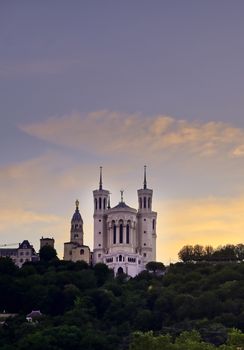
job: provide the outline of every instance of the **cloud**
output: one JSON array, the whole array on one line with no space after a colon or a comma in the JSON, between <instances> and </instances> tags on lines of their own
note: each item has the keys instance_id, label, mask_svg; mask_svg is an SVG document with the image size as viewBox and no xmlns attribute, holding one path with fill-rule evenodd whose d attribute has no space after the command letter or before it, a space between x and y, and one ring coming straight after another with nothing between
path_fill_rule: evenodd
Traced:
<instances>
[{"instance_id":1,"label":"cloud","mask_svg":"<svg viewBox=\"0 0 244 350\"><path fill-rule=\"evenodd\" d=\"M242 144L240 145L234 149L233 148L232 155L232 156L237 158L242 157L244 156L244 145Z\"/></svg>"},{"instance_id":2,"label":"cloud","mask_svg":"<svg viewBox=\"0 0 244 350\"><path fill-rule=\"evenodd\" d=\"M239 197L221 198L214 197L190 199L184 198L172 201L160 202L154 204L159 213L158 220L158 257L164 260L168 263L170 258L174 261L177 261L177 252L186 244L193 244L211 245L215 247L226 244L231 243L235 244L239 243L243 243L244 221L244 196Z\"/></svg>"},{"instance_id":3,"label":"cloud","mask_svg":"<svg viewBox=\"0 0 244 350\"><path fill-rule=\"evenodd\" d=\"M27 62L0 62L0 76L5 77L10 77L27 75L46 74L57 74L61 73L66 70L73 67L75 64L79 64L82 62L77 59L55 59L51 60L43 59L35 60Z\"/></svg>"},{"instance_id":4,"label":"cloud","mask_svg":"<svg viewBox=\"0 0 244 350\"><path fill-rule=\"evenodd\" d=\"M43 122L21 125L20 129L28 134L51 143L68 147L80 150L88 150L103 155L123 154L140 155L149 155L156 158L160 156L166 156L165 150L172 152L184 152L203 157L208 157L222 153L236 157L244 156L243 145L244 129L238 128L226 123L212 121L205 123L195 121L191 122L184 120L180 120L164 115L158 115L150 117L143 116L139 114L129 114L114 112L103 110L82 115L79 113L74 113L60 117L52 117Z\"/></svg>"},{"instance_id":5,"label":"cloud","mask_svg":"<svg viewBox=\"0 0 244 350\"><path fill-rule=\"evenodd\" d=\"M11 223L12 228L15 227L19 227L23 225L36 224L41 223L45 223L49 224L57 222L60 220L60 217L51 214L34 212L35 211L28 211L21 208L12 208L14 207L6 209L7 208L1 208L0 211L0 231L4 231L8 228L10 223Z\"/></svg>"}]
</instances>

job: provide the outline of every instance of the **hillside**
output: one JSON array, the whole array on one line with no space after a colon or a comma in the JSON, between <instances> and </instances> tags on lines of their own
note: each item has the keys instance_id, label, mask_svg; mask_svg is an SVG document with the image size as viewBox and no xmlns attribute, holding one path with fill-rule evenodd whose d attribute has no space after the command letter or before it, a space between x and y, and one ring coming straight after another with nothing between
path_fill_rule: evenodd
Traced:
<instances>
[{"instance_id":1,"label":"hillside","mask_svg":"<svg viewBox=\"0 0 244 350\"><path fill-rule=\"evenodd\" d=\"M27 349L90 349L137 349L136 344L143 342L149 344L147 349L170 349L170 347L157 347L151 344L149 340L155 341L167 333L170 337L171 349L177 349L177 339L182 344L182 332L195 330L200 333L187 333L189 339L200 336L202 340L217 346L228 342L228 331L233 328L244 331L244 263L223 263L219 264L197 263L178 263L170 266L163 277L145 271L132 280L123 275L114 279L112 274L104 264L98 264L93 268L89 268L84 262L74 263L56 260L25 265L19 270L7 259L0 259L0 312L19 314L5 321L0 328L0 350ZM28 323L25 316L33 310L40 310L43 315L37 322ZM154 331L146 334L140 333L132 334L139 331L143 332ZM236 347L228 347L224 349L236 349ZM198 349L205 349L202 344Z\"/></svg>"}]
</instances>

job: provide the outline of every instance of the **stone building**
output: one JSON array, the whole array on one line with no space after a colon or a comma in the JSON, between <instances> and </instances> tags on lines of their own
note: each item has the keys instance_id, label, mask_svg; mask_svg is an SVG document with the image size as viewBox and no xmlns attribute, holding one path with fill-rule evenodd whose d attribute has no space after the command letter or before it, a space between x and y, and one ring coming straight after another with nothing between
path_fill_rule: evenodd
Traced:
<instances>
[{"instance_id":1,"label":"stone building","mask_svg":"<svg viewBox=\"0 0 244 350\"><path fill-rule=\"evenodd\" d=\"M152 210L152 204L153 190L147 187L146 168L144 166L144 178L143 187L137 191L138 199L138 209L132 208L125 203L123 197L123 191L121 191L121 199L117 206L110 207L109 191L103 188L102 177L102 168L100 168L100 176L99 189L93 191L94 203L94 237L93 264L100 262L106 263L109 268L113 269L115 274L125 273L133 277L146 268L145 265L150 261L156 261L156 227L157 213Z\"/></svg>"},{"instance_id":2,"label":"stone building","mask_svg":"<svg viewBox=\"0 0 244 350\"><path fill-rule=\"evenodd\" d=\"M84 261L90 264L91 260L91 255L90 248L87 246L83 244L83 238L84 234L83 229L83 221L81 215L79 211L79 203L78 199L75 203L76 205L76 209L71 221L70 240L69 242L64 243L64 260L67 260L75 262L80 261Z\"/></svg>"},{"instance_id":3,"label":"stone building","mask_svg":"<svg viewBox=\"0 0 244 350\"><path fill-rule=\"evenodd\" d=\"M47 238L42 237L40 240L40 249L45 246L52 246L50 247L54 248L54 244L55 242L54 238L50 238L46 237Z\"/></svg>"},{"instance_id":4,"label":"stone building","mask_svg":"<svg viewBox=\"0 0 244 350\"><path fill-rule=\"evenodd\" d=\"M25 240L21 243L20 243L18 248L0 248L0 257L8 257L12 259L15 264L19 267L23 267L21 266L26 262L34 261L38 261L39 257L32 245L30 244L28 240Z\"/></svg>"}]
</instances>

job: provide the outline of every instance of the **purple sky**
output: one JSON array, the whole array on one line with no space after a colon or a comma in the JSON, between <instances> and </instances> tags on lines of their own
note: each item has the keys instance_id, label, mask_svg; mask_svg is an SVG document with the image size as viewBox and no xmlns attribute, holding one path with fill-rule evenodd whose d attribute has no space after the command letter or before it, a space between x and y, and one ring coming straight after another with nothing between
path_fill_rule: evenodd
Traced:
<instances>
[{"instance_id":1,"label":"purple sky","mask_svg":"<svg viewBox=\"0 0 244 350\"><path fill-rule=\"evenodd\" d=\"M0 243L20 241L26 237L38 247L39 235L55 235L60 256L62 256L62 242L69 238L69 221L73 211L75 198L79 198L84 221L87 226L87 243L92 244L92 190L96 187L99 166L103 165L107 174L106 187L112 190L115 205L119 198L119 190L123 187L129 204L136 206L136 190L141 186L143 165L149 164L150 184L155 190L155 208L159 213L158 258L165 261L177 255L177 249L187 243L210 243L214 235L213 244L243 241L244 179L244 120L243 116L244 104L244 0L184 0L62 1L17 1L1 0L0 5L0 144L1 151L0 166ZM12 222L11 215L15 211L20 225ZM216 213L205 218L203 212Z\"/></svg>"}]
</instances>

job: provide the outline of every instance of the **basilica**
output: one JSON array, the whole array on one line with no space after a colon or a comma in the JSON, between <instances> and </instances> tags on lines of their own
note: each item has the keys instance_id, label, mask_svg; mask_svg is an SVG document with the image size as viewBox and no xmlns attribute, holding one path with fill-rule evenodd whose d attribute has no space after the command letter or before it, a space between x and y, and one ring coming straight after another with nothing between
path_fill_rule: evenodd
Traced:
<instances>
[{"instance_id":1,"label":"basilica","mask_svg":"<svg viewBox=\"0 0 244 350\"><path fill-rule=\"evenodd\" d=\"M145 269L146 264L151 261L156 261L156 225L157 213L152 210L152 202L153 190L147 187L146 165L144 168L144 176L143 187L137 191L138 199L138 209L132 208L125 203L123 197L123 191L121 191L121 200L115 207L110 207L110 191L103 188L102 168L100 168L100 175L99 188L93 191L94 205L94 242L93 253L90 253L90 249L83 244L83 222L78 207L79 203L76 201L76 210L71 221L71 238L70 242L65 243L64 254L64 259L73 261L84 260L89 263L92 257L92 265L100 262L105 263L109 268L113 270L115 275L123 273L133 277Z\"/></svg>"}]
</instances>

